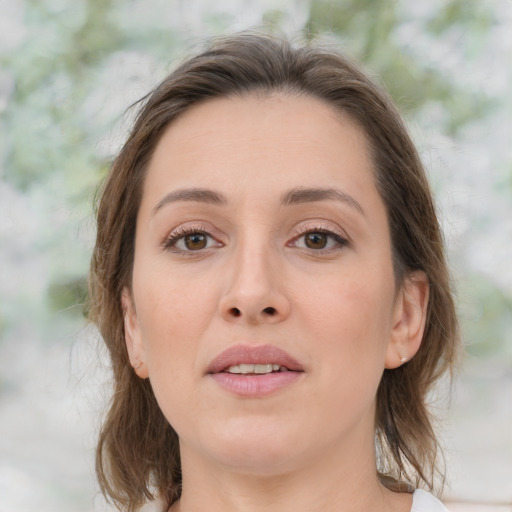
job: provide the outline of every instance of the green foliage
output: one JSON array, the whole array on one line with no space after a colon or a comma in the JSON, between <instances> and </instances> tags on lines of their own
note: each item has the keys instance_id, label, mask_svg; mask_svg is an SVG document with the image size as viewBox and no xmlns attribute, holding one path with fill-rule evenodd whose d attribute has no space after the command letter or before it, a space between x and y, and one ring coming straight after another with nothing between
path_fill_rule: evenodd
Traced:
<instances>
[{"instance_id":1,"label":"green foliage","mask_svg":"<svg viewBox=\"0 0 512 512\"><path fill-rule=\"evenodd\" d=\"M434 34L439 35L455 27L462 28L467 35L475 36L475 32L482 32L486 33L492 27L494 20L492 13L486 3L481 0L452 0L443 4L436 17L430 20L427 27Z\"/></svg>"},{"instance_id":2,"label":"green foliage","mask_svg":"<svg viewBox=\"0 0 512 512\"><path fill-rule=\"evenodd\" d=\"M68 279L54 282L49 286L48 293L48 298L51 309L55 312L66 311L73 315L81 315L85 314L84 308L87 300L87 280L83 277Z\"/></svg>"},{"instance_id":3,"label":"green foliage","mask_svg":"<svg viewBox=\"0 0 512 512\"><path fill-rule=\"evenodd\" d=\"M281 10L277 9L273 9L268 11L267 11L263 17L263 24L270 27L278 27L284 20L287 14Z\"/></svg>"},{"instance_id":4,"label":"green foliage","mask_svg":"<svg viewBox=\"0 0 512 512\"><path fill-rule=\"evenodd\" d=\"M5 168L5 177L23 191L46 180L49 174L74 172L74 161L91 162L90 134L80 112L81 106L90 92L94 72L103 59L112 52L123 47L125 40L109 21L108 10L112 2L87 0L82 17L76 15L76 5L70 4L57 13L50 9L51 2L32 2L27 5L26 15L29 36L4 62L14 75L16 85L13 98L4 118L9 127L10 151ZM90 165L90 172L94 173L94 165ZM76 23L67 23L71 19Z\"/></svg>"},{"instance_id":5,"label":"green foliage","mask_svg":"<svg viewBox=\"0 0 512 512\"><path fill-rule=\"evenodd\" d=\"M101 105L95 105L91 98L95 94L101 95L103 68L114 53L127 50L132 33L122 33L112 15L113 1L89 0L81 2L30 1L26 3L24 14L27 33L22 43L9 53L0 56L0 66L8 71L14 83L14 88L0 122L6 150L3 163L3 180L19 191L21 197L46 221L27 241L33 257L40 260L40 284L27 284L32 293L19 288L16 297L9 297L12 307L4 308L1 323L3 332L28 314L43 330L53 312L59 311L76 318L77 304L83 303L90 247L90 241L78 239L92 221L92 198L100 177L106 170L105 156L98 154L97 146L109 133L122 111L114 111L102 118ZM4 251L17 251L4 246ZM33 294L29 301L27 293ZM38 311L29 313L34 307Z\"/></svg>"},{"instance_id":6,"label":"green foliage","mask_svg":"<svg viewBox=\"0 0 512 512\"><path fill-rule=\"evenodd\" d=\"M406 43L397 39L396 32L407 20L398 2L391 0L377 2L373 0L340 0L335 2L331 0L312 0L307 30L310 38L326 33L331 33L360 60L366 63L369 69L375 71L400 107L409 112L414 112L425 106L427 102L437 101L449 112L447 124L444 128L448 134L453 135L468 122L481 117L488 112L491 104L485 97L477 92L455 85L451 76L434 67L426 54L424 59L419 59L417 54L411 51L412 41ZM451 27L464 31L475 22L475 12L465 8L463 2L452 0L444 5L432 20L426 19L422 28L425 33L435 35ZM482 19L489 20L483 24L488 25L493 17L481 8ZM458 11L463 11L465 16L457 16Z\"/></svg>"},{"instance_id":7,"label":"green foliage","mask_svg":"<svg viewBox=\"0 0 512 512\"><path fill-rule=\"evenodd\" d=\"M512 298L503 292L490 281L487 276L480 274L473 274L470 279L466 279L461 288L460 295L464 297L460 313L462 328L468 353L476 357L489 356L495 354L501 354L506 357L512 357L512 347L508 346L512 331L510 320L512 316Z\"/></svg>"}]
</instances>

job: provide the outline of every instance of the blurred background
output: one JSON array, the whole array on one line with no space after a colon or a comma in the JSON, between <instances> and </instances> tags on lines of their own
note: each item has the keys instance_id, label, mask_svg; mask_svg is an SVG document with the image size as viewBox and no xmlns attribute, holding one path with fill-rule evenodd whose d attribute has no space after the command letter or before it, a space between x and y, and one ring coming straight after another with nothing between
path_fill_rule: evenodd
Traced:
<instances>
[{"instance_id":1,"label":"blurred background","mask_svg":"<svg viewBox=\"0 0 512 512\"><path fill-rule=\"evenodd\" d=\"M88 262L94 239L93 199L95 190L131 124L125 108L145 94L206 37L263 25L301 39L323 38L364 63L367 70L389 90L402 109L429 172L447 240L466 348L464 367L456 381L451 401L444 392L432 406L439 412L449 480L443 496L449 501L500 506L496 510L512 510L512 45L512 0L65 0L0 0L0 512L96 512L110 509L99 496L93 474L95 441L100 417L109 394L107 365L96 333L83 317Z\"/></svg>"}]
</instances>

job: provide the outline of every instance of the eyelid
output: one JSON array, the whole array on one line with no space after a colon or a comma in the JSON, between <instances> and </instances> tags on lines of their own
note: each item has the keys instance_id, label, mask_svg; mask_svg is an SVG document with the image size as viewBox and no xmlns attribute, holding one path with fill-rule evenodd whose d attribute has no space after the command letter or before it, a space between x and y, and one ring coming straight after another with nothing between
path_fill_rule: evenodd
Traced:
<instances>
[{"instance_id":1,"label":"eyelid","mask_svg":"<svg viewBox=\"0 0 512 512\"><path fill-rule=\"evenodd\" d=\"M177 253L194 253L195 251L190 251L178 249L175 248L175 244L181 239L189 235L196 233L200 233L206 235L217 243L220 247L224 244L218 240L219 237L215 236L211 231L215 231L211 226L201 222L193 223L195 222L189 222L172 229L163 239L161 245L163 250L173 250ZM208 249L197 250L197 253L203 252Z\"/></svg>"},{"instance_id":2,"label":"eyelid","mask_svg":"<svg viewBox=\"0 0 512 512\"><path fill-rule=\"evenodd\" d=\"M304 235L304 234L317 231L318 232L323 232L323 233L336 235L341 238L347 241L347 243L350 242L350 238L346 232L339 227L328 222L318 220L320 221L313 221L299 225L296 229L297 233L297 237Z\"/></svg>"},{"instance_id":3,"label":"eyelid","mask_svg":"<svg viewBox=\"0 0 512 512\"><path fill-rule=\"evenodd\" d=\"M287 245L294 246L300 238L309 233L323 233L332 237L337 242L337 247L325 249L303 249L319 254L335 251L347 246L351 243L350 238L344 230L325 221L313 221L308 223L302 224L296 228L297 233Z\"/></svg>"}]
</instances>

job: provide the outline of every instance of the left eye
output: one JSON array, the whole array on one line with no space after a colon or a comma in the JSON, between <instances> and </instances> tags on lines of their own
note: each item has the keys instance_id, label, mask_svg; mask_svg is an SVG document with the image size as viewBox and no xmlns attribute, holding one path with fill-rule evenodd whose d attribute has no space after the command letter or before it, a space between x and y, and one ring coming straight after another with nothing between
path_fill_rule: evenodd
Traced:
<instances>
[{"instance_id":1,"label":"left eye","mask_svg":"<svg viewBox=\"0 0 512 512\"><path fill-rule=\"evenodd\" d=\"M331 233L320 231L312 231L304 234L296 239L295 246L301 248L315 250L324 250L333 248L337 246L341 246L346 245L347 241L335 233Z\"/></svg>"}]
</instances>

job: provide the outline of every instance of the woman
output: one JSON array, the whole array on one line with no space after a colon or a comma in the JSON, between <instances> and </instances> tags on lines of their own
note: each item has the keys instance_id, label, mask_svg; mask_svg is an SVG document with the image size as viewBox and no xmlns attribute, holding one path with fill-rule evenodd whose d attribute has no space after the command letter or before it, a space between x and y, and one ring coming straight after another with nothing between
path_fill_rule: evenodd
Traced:
<instances>
[{"instance_id":1,"label":"woman","mask_svg":"<svg viewBox=\"0 0 512 512\"><path fill-rule=\"evenodd\" d=\"M426 178L416 151L390 99L354 65L332 51L309 47L295 48L281 39L246 33L218 40L179 67L147 98L128 139L112 167L104 185L98 207L98 230L91 271L91 313L111 353L115 394L98 443L97 470L102 490L121 510L136 511L146 500L159 496L169 511L313 511L432 512L445 510L438 500L416 486L434 490L438 446L426 405L426 394L454 361L457 350L457 326L440 231Z\"/></svg>"}]
</instances>

